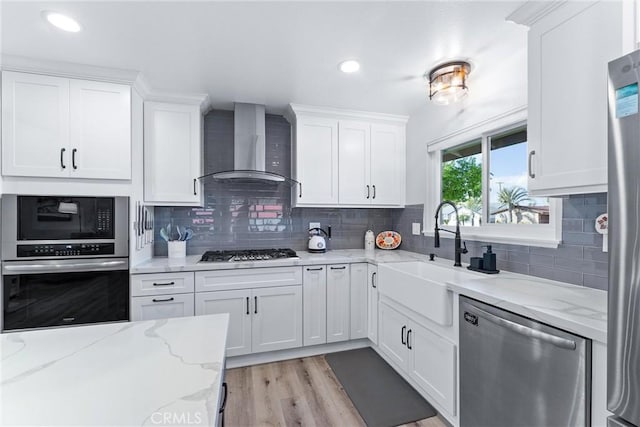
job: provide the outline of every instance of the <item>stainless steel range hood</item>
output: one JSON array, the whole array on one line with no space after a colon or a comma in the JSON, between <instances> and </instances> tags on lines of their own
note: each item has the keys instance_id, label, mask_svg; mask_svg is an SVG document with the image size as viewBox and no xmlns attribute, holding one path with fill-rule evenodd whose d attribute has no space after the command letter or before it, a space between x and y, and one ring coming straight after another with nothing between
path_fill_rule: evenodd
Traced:
<instances>
[{"instance_id":1,"label":"stainless steel range hood","mask_svg":"<svg viewBox=\"0 0 640 427\"><path fill-rule=\"evenodd\" d=\"M265 170L266 141L265 122L265 106L245 103L235 103L234 108L234 169L210 174L205 176L214 180L225 181L229 180L238 181L260 181L283 182L290 181L289 178Z\"/></svg>"}]
</instances>

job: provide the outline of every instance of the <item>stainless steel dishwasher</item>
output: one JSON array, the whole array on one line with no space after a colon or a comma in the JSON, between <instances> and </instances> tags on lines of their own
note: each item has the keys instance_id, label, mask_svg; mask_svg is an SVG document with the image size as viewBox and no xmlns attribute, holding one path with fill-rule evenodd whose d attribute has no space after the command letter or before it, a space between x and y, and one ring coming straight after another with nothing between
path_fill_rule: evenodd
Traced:
<instances>
[{"instance_id":1,"label":"stainless steel dishwasher","mask_svg":"<svg viewBox=\"0 0 640 427\"><path fill-rule=\"evenodd\" d=\"M460 427L529 427L590 426L590 415L591 341L558 329L465 297L461 295L459 312L460 364Z\"/></svg>"}]
</instances>

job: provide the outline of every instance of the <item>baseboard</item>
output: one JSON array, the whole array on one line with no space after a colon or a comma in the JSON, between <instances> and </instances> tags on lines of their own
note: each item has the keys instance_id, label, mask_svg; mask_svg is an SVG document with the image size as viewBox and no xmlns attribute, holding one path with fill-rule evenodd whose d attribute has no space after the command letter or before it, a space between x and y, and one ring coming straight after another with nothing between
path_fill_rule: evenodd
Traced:
<instances>
[{"instance_id":1,"label":"baseboard","mask_svg":"<svg viewBox=\"0 0 640 427\"><path fill-rule=\"evenodd\" d=\"M305 347L269 352L230 357L226 358L226 368L229 369L248 366L274 362L303 357L307 357L348 350L373 346L372 342L366 338L362 339Z\"/></svg>"}]
</instances>

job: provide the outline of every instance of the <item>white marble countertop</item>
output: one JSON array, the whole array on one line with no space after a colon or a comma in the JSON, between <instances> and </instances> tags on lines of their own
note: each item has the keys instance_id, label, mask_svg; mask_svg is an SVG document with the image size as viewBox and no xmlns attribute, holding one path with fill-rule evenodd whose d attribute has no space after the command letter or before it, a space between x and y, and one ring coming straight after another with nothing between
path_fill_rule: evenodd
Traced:
<instances>
[{"instance_id":1,"label":"white marble countertop","mask_svg":"<svg viewBox=\"0 0 640 427\"><path fill-rule=\"evenodd\" d=\"M481 273L475 273L479 278L461 280L457 283L448 282L447 287L452 291L530 318L603 343L607 343L607 292L600 290L504 271L496 275L485 275Z\"/></svg>"},{"instance_id":2,"label":"white marble countertop","mask_svg":"<svg viewBox=\"0 0 640 427\"><path fill-rule=\"evenodd\" d=\"M607 291L598 290L504 271L497 275L489 275L467 271L476 279L447 284L450 290L531 318L601 342L606 343L607 325ZM428 261L428 256L412 252L400 250L385 251L376 249L371 255L362 249L350 249L348 250L331 250L323 254L312 254L305 251L298 251L299 258L269 261L217 263L198 263L200 256L190 256L182 260L170 260L166 258L154 258L131 268L131 273L149 273L266 267L367 262L374 264L409 261ZM452 267L453 260L437 258L435 264Z\"/></svg>"},{"instance_id":3,"label":"white marble countertop","mask_svg":"<svg viewBox=\"0 0 640 427\"><path fill-rule=\"evenodd\" d=\"M156 257L133 266L130 270L132 274L214 270L265 267L300 266L326 264L365 262L374 264L388 262L396 262L416 260L425 260L427 256L412 252L400 250L383 250L377 249L368 254L364 249L347 249L345 250L331 250L322 254L314 254L304 251L297 251L298 258L294 258L264 261L232 262L213 263L209 262L199 263L201 255L192 255L182 259L171 259L164 257Z\"/></svg>"},{"instance_id":4,"label":"white marble countertop","mask_svg":"<svg viewBox=\"0 0 640 427\"><path fill-rule=\"evenodd\" d=\"M136 322L93 325L0 334L0 425L71 425L88 426L95 425L112 426L155 425L217 425L221 383L223 376L228 319L228 314L212 315Z\"/></svg>"}]
</instances>

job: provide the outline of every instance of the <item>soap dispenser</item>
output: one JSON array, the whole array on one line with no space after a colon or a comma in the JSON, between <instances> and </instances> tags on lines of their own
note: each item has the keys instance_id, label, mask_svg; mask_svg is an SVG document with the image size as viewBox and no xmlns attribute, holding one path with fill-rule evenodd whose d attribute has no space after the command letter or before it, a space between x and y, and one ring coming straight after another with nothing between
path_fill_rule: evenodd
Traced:
<instances>
[{"instance_id":1,"label":"soap dispenser","mask_svg":"<svg viewBox=\"0 0 640 427\"><path fill-rule=\"evenodd\" d=\"M483 258L482 269L487 272L499 272L496 268L496 254L492 252L492 245L482 246L486 247L487 251L483 254Z\"/></svg>"}]
</instances>

